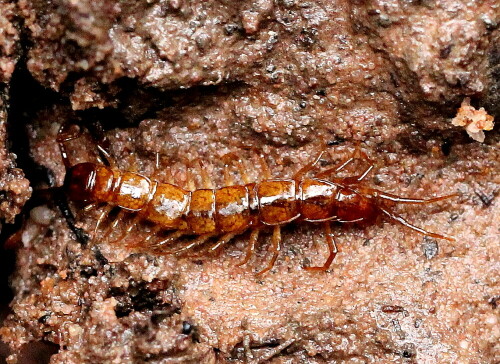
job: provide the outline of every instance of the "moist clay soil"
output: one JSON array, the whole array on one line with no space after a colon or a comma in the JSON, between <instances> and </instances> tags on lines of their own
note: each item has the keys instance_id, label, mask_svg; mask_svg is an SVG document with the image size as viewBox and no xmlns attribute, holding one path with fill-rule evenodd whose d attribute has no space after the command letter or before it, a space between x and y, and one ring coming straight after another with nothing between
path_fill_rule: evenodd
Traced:
<instances>
[{"instance_id":1,"label":"moist clay soil","mask_svg":"<svg viewBox=\"0 0 500 364\"><path fill-rule=\"evenodd\" d=\"M500 115L500 6L497 1L388 1L296 0L212 1L193 0L75 1L18 0L5 3L13 15L6 23L0 19L2 34L14 20L23 37L14 38L20 60L5 80L4 107L0 127L0 163L13 162L12 154L1 154L6 136L35 193L19 217L16 254L16 266L10 281L14 297L0 333L9 350L0 348L8 363L194 363L491 363L500 362L500 328L499 317L500 135L497 127L487 132L484 144L473 140L451 121L465 98L497 119ZM133 171L187 188L202 188L206 174L215 188L226 184L225 171L239 184L245 183L235 158L240 160L248 180L261 181L266 172L258 156L263 155L274 178L288 178L325 149L318 168L329 168L361 149L376 166L365 182L382 191L419 198L455 194L454 198L423 206L399 205L396 211L419 227L456 238L456 242L426 237L384 218L373 225L331 224L340 252L327 272L306 272L302 265L322 265L327 255L324 232L316 224L288 224L282 231L282 249L274 269L260 277L255 274L267 264L271 232L262 233L256 254L247 265L239 266L249 240L248 232L227 243L220 255L164 256L126 246L141 239L154 225L139 221L123 240L122 233L134 217L110 212L95 238L89 239L101 211L85 211L52 187L63 186L65 171L56 137L60 126L74 123L87 130L83 137L67 144L74 162L95 158L95 140L100 140L121 170ZM11 220L25 201L17 200L2 216ZM356 162L343 173L354 174L364 166ZM25 200L30 192L27 182L20 190Z\"/></svg>"}]
</instances>

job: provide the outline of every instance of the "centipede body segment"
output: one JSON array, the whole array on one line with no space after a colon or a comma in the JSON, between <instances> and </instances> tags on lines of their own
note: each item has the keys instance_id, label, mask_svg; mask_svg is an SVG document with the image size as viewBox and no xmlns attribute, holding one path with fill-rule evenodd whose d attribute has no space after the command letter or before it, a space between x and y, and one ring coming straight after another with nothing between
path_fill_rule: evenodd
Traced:
<instances>
[{"instance_id":1,"label":"centipede body segment","mask_svg":"<svg viewBox=\"0 0 500 364\"><path fill-rule=\"evenodd\" d=\"M424 235L441 239L453 240L451 238L416 227L391 211L394 203L415 204L432 203L446 199L455 195L424 199L401 198L372 188L362 181L372 168L372 163L358 176L336 177L355 157L350 158L338 166L319 173L309 178L305 175L314 168L319 158L298 171L292 178L268 179L259 182L190 191L169 183L161 183L141 174L119 170L112 162L108 165L88 162L71 165L66 154L65 143L79 136L61 129L58 140L67 170L64 186L69 199L94 206L102 203L137 215L125 231L130 231L134 223L145 219L156 225L153 231L137 246L150 249L162 254L183 252L205 244L210 239L218 237L218 241L209 251L217 251L236 236L251 230L247 251L240 265L248 262L254 252L260 231L268 226L273 230L270 262L259 274L266 272L272 268L281 249L281 226L295 221L323 224L329 255L324 265L317 267L303 267L309 270L328 270L337 253L337 249L330 226L330 222L361 222L369 224L384 216ZM196 236L188 245L176 250L170 250L169 244L182 235ZM172 231L173 235L161 241L154 238L159 231ZM97 222L96 229L109 212L110 207L102 212Z\"/></svg>"}]
</instances>

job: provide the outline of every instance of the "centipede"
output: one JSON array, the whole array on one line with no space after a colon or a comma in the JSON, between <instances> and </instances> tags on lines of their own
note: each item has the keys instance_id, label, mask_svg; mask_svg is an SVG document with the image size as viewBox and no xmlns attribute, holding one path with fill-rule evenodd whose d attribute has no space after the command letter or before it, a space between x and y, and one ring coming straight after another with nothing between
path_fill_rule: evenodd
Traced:
<instances>
[{"instance_id":1,"label":"centipede","mask_svg":"<svg viewBox=\"0 0 500 364\"><path fill-rule=\"evenodd\" d=\"M422 199L403 197L373 188L366 181L366 177L375 166L359 148L352 156L335 166L316 172L318 163L324 151L320 153L308 164L301 168L290 178L273 178L269 171L260 182L252 182L246 179L243 184L226 185L222 187L188 190L174 184L164 183L143 174L119 169L107 150L100 144L95 145L104 158L95 162L71 163L67 151L67 143L79 137L81 133L62 125L56 138L66 170L63 187L68 199L83 206L87 210L103 204L109 207L98 216L94 233L112 208L118 208L122 214L136 214L116 242L128 235L139 221L147 221L154 226L144 239L134 246L146 248L163 255L180 254L200 248L208 241L216 241L208 248L208 253L218 252L237 236L250 232L244 256L237 266L246 265L255 253L260 233L265 229L272 230L271 243L268 249L271 257L266 266L256 274L261 275L273 269L282 247L281 230L285 225L299 223L319 224L323 228L328 254L323 265L317 266L305 265L301 267L308 271L325 271L329 269L338 252L331 223L353 223L372 224L382 218L390 220L427 237L455 241L452 237L428 231L412 224L394 211L395 205L402 204L422 205L439 202L456 196L456 194ZM365 161L366 167L356 175L340 176L340 172L357 159ZM172 250L172 243L184 236L193 237L184 246ZM162 231L170 234L164 239L157 238Z\"/></svg>"}]
</instances>

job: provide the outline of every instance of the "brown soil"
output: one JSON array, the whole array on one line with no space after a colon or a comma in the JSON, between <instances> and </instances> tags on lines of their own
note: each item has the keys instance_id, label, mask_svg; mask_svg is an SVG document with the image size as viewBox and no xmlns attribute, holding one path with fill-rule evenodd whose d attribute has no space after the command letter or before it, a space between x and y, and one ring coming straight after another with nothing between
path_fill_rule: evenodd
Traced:
<instances>
[{"instance_id":1,"label":"brown soil","mask_svg":"<svg viewBox=\"0 0 500 364\"><path fill-rule=\"evenodd\" d=\"M480 7L464 1L267 1L239 2L211 1L55 2L19 0L18 6L33 45L27 53L27 69L39 83L58 91L59 99L32 106L26 112L30 155L35 163L49 170L55 184L62 185L65 172L55 138L59 126L69 121L92 128L96 121L102 122L109 150L121 169L152 175L157 152L161 167L155 178L185 186L192 180L200 187L200 160L217 187L223 185L223 154L239 153L250 178L257 181L263 175L251 146L261 148L275 177L289 177L328 145L320 167L326 168L352 153L358 144L377 165L368 182L380 189L406 196L425 197L458 193L459 197L421 208L402 206L397 210L419 227L456 237L455 242L425 238L389 220L371 226L333 225L340 252L328 273L310 273L299 268L306 263L321 264L327 255L320 227L309 224L289 224L283 231L283 249L274 270L260 277L254 274L267 263L270 234L263 234L257 256L246 266L236 268L248 241L248 233L237 238L217 257L166 257L133 250L112 239L124 228L125 221L107 238L86 243L79 229L90 233L98 213L83 213L75 204L70 207L78 215L73 229L61 213L61 200L50 197L26 215L12 286L15 292L11 313L0 332L15 356L33 342L54 343L58 349L50 363L223 363L227 362L276 363L373 363L388 362L491 363L500 361L499 286L499 243L500 139L497 128L487 133L485 143L476 143L450 121L466 96L498 119L500 10L495 1L483 1ZM84 159L96 147L85 139L70 144L74 159ZM141 222L126 241L138 240L150 226ZM28 103L38 97L37 92L25 93Z\"/></svg>"},{"instance_id":2,"label":"brown soil","mask_svg":"<svg viewBox=\"0 0 500 364\"><path fill-rule=\"evenodd\" d=\"M15 65L18 58L18 43L19 37L17 28L13 22L16 14L14 4L6 3L0 3L0 232L2 225L2 220L9 222L13 222L14 217L19 213L26 200L30 197L31 191L29 187L29 183L24 177L23 172L19 169L15 168L15 155L9 153L6 147L7 119L7 111L9 104L9 82L14 71Z\"/></svg>"}]
</instances>

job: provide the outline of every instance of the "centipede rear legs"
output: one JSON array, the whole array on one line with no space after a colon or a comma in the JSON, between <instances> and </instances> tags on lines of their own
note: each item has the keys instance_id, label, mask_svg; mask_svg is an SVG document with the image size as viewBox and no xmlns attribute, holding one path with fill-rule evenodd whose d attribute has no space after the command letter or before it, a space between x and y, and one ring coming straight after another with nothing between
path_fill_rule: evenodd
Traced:
<instances>
[{"instance_id":1,"label":"centipede rear legs","mask_svg":"<svg viewBox=\"0 0 500 364\"><path fill-rule=\"evenodd\" d=\"M325 171L316 174L314 178L324 178L339 172L355 161L357 158L368 163L368 165L362 173L356 176L349 178L354 183L359 183L365 178L374 167L374 165L364 152L357 148L354 154L336 166ZM309 271L325 271L329 269L338 252L338 250L331 228L330 221L322 222L326 242L328 247L329 254L325 262L322 266L303 266L302 268ZM295 174L294 179L298 180L315 167L323 155L324 151L321 151L314 161L301 169Z\"/></svg>"}]
</instances>

